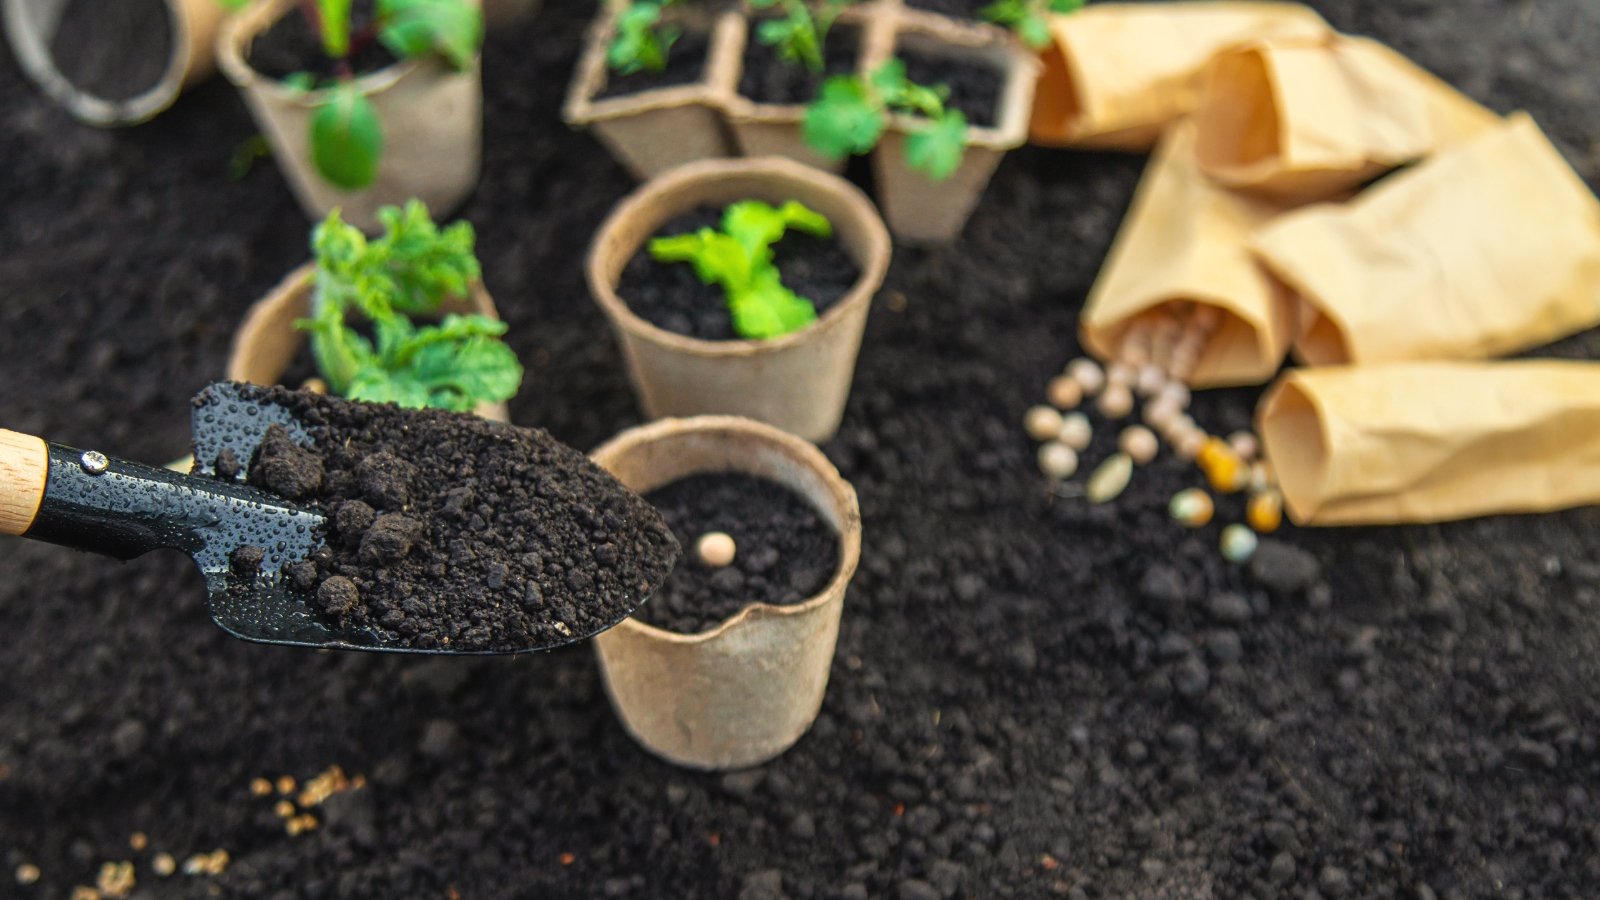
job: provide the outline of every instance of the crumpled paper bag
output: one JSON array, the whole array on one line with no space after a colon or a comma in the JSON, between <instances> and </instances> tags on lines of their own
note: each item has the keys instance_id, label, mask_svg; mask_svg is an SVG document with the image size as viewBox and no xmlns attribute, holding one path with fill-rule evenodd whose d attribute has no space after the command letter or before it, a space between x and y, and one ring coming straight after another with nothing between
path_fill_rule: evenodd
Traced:
<instances>
[{"instance_id":1,"label":"crumpled paper bag","mask_svg":"<svg viewBox=\"0 0 1600 900\"><path fill-rule=\"evenodd\" d=\"M1193 157L1194 130L1186 121L1170 130L1150 163L1080 319L1080 336L1085 346L1104 360L1116 357L1122 335L1135 320L1166 305L1189 302L1212 306L1224 312L1222 324L1208 342L1189 383L1195 387L1264 383L1278 371L1294 334L1294 305L1286 291L1267 277L1249 254L1246 244L1252 231L1282 210L1280 206L1243 197L1214 186L1199 170Z\"/></svg>"},{"instance_id":2,"label":"crumpled paper bag","mask_svg":"<svg viewBox=\"0 0 1600 900\"><path fill-rule=\"evenodd\" d=\"M1404 363L1291 370L1262 397L1256 425L1293 520L1303 526L1434 522L1497 513L1540 512L1600 502L1600 363L1544 361Z\"/></svg>"},{"instance_id":3,"label":"crumpled paper bag","mask_svg":"<svg viewBox=\"0 0 1600 900\"><path fill-rule=\"evenodd\" d=\"M1212 56L1225 47L1270 38L1312 38L1332 31L1316 12L1299 4L1260 2L1182 2L1178 3L1094 3L1075 13L1051 17L1052 45L1041 54L1044 67L1037 88L1030 130L1033 143L1144 152L1154 146L1163 128L1192 111L1199 99L1201 75Z\"/></svg>"},{"instance_id":4,"label":"crumpled paper bag","mask_svg":"<svg viewBox=\"0 0 1600 900\"><path fill-rule=\"evenodd\" d=\"M1383 182L1347 205L1317 205L1285 216L1258 234L1253 246L1265 268L1303 301L1296 355L1315 365L1432 359L1471 359L1495 356L1535 347L1600 323L1600 203L1528 116L1517 113L1498 128Z\"/></svg>"},{"instance_id":5,"label":"crumpled paper bag","mask_svg":"<svg viewBox=\"0 0 1600 900\"><path fill-rule=\"evenodd\" d=\"M1496 126L1500 118L1393 50L1371 39L1332 35L1321 39L1266 42L1227 50L1216 57L1209 68L1195 118L1199 128L1197 154L1204 172L1227 186L1284 199L1309 202L1355 188L1386 171Z\"/></svg>"}]
</instances>

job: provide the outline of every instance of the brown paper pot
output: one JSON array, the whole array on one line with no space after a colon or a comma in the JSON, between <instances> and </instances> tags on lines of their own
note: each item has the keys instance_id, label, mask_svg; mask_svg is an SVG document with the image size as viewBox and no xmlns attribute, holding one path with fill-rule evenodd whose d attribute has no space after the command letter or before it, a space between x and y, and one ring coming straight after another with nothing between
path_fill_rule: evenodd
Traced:
<instances>
[{"instance_id":1,"label":"brown paper pot","mask_svg":"<svg viewBox=\"0 0 1600 900\"><path fill-rule=\"evenodd\" d=\"M1262 44L1221 53L1212 65L1196 118L1200 130L1197 151L1203 170L1225 185L1277 197L1304 201L1321 199L1358 186L1389 169L1415 160L1498 125L1498 117L1392 50L1370 39L1335 36L1322 40Z\"/></svg>"},{"instance_id":2,"label":"brown paper pot","mask_svg":"<svg viewBox=\"0 0 1600 900\"><path fill-rule=\"evenodd\" d=\"M925 53L980 61L1004 73L995 125L968 128L968 145L962 162L949 179L936 182L907 166L905 154L906 137L921 127L915 118L895 116L872 156L876 193L885 217L895 237L910 244L952 241L960 234L1005 152L1025 143L1038 65L1036 58L1007 35L989 27L962 24L930 14L908 11L887 18L894 27L873 31L865 68L870 72L893 56L898 45L914 46Z\"/></svg>"},{"instance_id":3,"label":"brown paper pot","mask_svg":"<svg viewBox=\"0 0 1600 900\"><path fill-rule=\"evenodd\" d=\"M4 23L14 53L22 69L47 95L85 123L103 126L130 125L145 121L169 107L183 90L209 76L214 68L215 38L226 11L217 0L166 0L171 37L170 45L160 49L168 53L160 79L132 98L113 100L77 87L57 66L51 47L69 0L4 0ZM155 51L155 47L129 46L122 49L132 53ZM100 0L106 8L127 0ZM104 48L108 54L120 55L111 48Z\"/></svg>"},{"instance_id":4,"label":"brown paper pot","mask_svg":"<svg viewBox=\"0 0 1600 900\"><path fill-rule=\"evenodd\" d=\"M846 160L830 160L815 152L803 138L802 127L806 112L806 104L790 105L759 103L737 94L737 77L734 83L734 92L727 102L727 122L739 152L746 156L781 156L826 171L838 173L844 171ZM752 20L738 13L727 13L718 22L719 33L729 48L728 53L741 64L754 27ZM854 8L842 14L835 24L860 27L862 59L870 43L869 32L879 26L884 16Z\"/></svg>"},{"instance_id":5,"label":"brown paper pot","mask_svg":"<svg viewBox=\"0 0 1600 900\"><path fill-rule=\"evenodd\" d=\"M1431 522L1498 513L1539 512L1600 502L1600 364L1548 361L1486 363L1412 363L1292 370L1267 393L1258 411L1258 431L1276 470L1290 516L1301 525L1332 525Z\"/></svg>"},{"instance_id":6,"label":"brown paper pot","mask_svg":"<svg viewBox=\"0 0 1600 900\"><path fill-rule=\"evenodd\" d=\"M790 748L810 726L820 707L828 680L846 590L859 561L861 525L855 493L816 447L771 427L733 416L665 420L627 431L594 452L593 460L640 494L697 472L737 471L773 480L805 496L840 534L840 564L832 580L819 593L799 604L783 606L753 603L708 632L692 635L673 633L630 618L594 639L603 678L612 705L627 731L648 750L678 765L704 769L733 769L761 764Z\"/></svg>"},{"instance_id":7,"label":"brown paper pot","mask_svg":"<svg viewBox=\"0 0 1600 900\"><path fill-rule=\"evenodd\" d=\"M370 187L354 192L337 189L321 178L311 160L308 132L316 95L295 92L255 72L246 62L253 39L295 8L296 0L262 0L226 22L217 48L220 64L227 77L238 87L272 147L273 154L306 214L315 221L338 207L346 221L370 233L378 229L377 210L386 205L400 205L413 197L422 200L437 218L453 211L477 183L481 162L482 114L481 72L478 61L467 71L457 72L438 59L404 61L360 78L357 83L379 112L385 143L376 180Z\"/></svg>"},{"instance_id":8,"label":"brown paper pot","mask_svg":"<svg viewBox=\"0 0 1600 900\"><path fill-rule=\"evenodd\" d=\"M713 33L705 70L698 82L598 99L610 76L605 56L624 5L612 3L603 6L589 32L562 112L569 126L590 128L616 159L642 180L686 163L704 159L728 157L734 153L723 115L736 83L740 57L727 46L728 28L692 9L679 7L668 14L686 26L707 28Z\"/></svg>"},{"instance_id":9,"label":"brown paper pot","mask_svg":"<svg viewBox=\"0 0 1600 900\"><path fill-rule=\"evenodd\" d=\"M230 380L265 385L277 384L306 344L308 335L294 327L294 321L311 316L315 269L312 263L295 270L249 309L243 322L235 334L228 362L226 377ZM442 308L444 313L477 314L499 318L493 301L480 282L473 286L471 297L461 300L447 300ZM474 412L482 417L501 422L509 421L506 406L502 404L481 404Z\"/></svg>"},{"instance_id":10,"label":"brown paper pot","mask_svg":"<svg viewBox=\"0 0 1600 900\"><path fill-rule=\"evenodd\" d=\"M1252 231L1279 211L1276 205L1249 199L1217 187L1200 172L1193 156L1194 133L1190 122L1171 129L1149 166L1079 321L1082 343L1103 360L1115 357L1127 327L1141 316L1171 305L1189 302L1215 307L1223 313L1222 322L1203 352L1189 383L1197 387L1264 383L1278 371L1293 336L1294 305L1284 289L1268 278L1250 256L1247 242Z\"/></svg>"},{"instance_id":11,"label":"brown paper pot","mask_svg":"<svg viewBox=\"0 0 1600 900\"><path fill-rule=\"evenodd\" d=\"M1387 180L1347 205L1312 207L1286 216L1257 235L1255 247L1266 268L1302 299L1302 332L1296 343L1297 356L1317 365L1429 359L1468 359L1501 355L1537 346L1600 323L1600 204L1530 118L1518 114L1498 128Z\"/></svg>"},{"instance_id":12,"label":"brown paper pot","mask_svg":"<svg viewBox=\"0 0 1600 900\"><path fill-rule=\"evenodd\" d=\"M1332 30L1312 9L1293 3L1183 2L1179 3L1094 3L1075 13L1051 17L1053 44L1042 53L1043 67L1032 112L1031 141L1040 144L1143 152L1155 145L1162 130L1191 112L1198 103L1203 71L1213 56L1223 49L1257 40L1318 37Z\"/></svg>"},{"instance_id":13,"label":"brown paper pot","mask_svg":"<svg viewBox=\"0 0 1600 900\"><path fill-rule=\"evenodd\" d=\"M740 415L768 423L818 443L835 434L843 414L870 303L887 270L890 253L889 235L867 196L842 179L784 158L711 160L687 165L651 180L622 201L603 224L588 254L588 287L617 333L639 404L650 418L707 414ZM852 291L807 328L772 340L706 341L663 330L633 313L615 292L622 270L658 227L676 215L700 206L720 207L749 198L776 204L795 199L829 218L838 238L862 270Z\"/></svg>"}]
</instances>

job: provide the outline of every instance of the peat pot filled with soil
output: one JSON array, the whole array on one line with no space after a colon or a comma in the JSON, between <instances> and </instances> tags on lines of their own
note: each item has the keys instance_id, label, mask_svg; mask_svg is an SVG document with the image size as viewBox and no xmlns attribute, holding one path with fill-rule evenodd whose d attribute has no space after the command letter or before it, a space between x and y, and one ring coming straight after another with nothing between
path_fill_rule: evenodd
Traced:
<instances>
[{"instance_id":1,"label":"peat pot filled with soil","mask_svg":"<svg viewBox=\"0 0 1600 900\"><path fill-rule=\"evenodd\" d=\"M868 67L874 69L891 58L904 61L908 81L925 86L944 85L950 90L944 105L964 114L968 122L964 154L950 176L936 181L908 163L907 141L927 124L916 116L896 114L872 156L877 198L895 237L909 242L944 242L958 237L1005 153L1025 143L1038 67L1037 59L1008 34L990 26L962 23L921 12L905 11L895 18L896 27L874 42Z\"/></svg>"},{"instance_id":2,"label":"peat pot filled with soil","mask_svg":"<svg viewBox=\"0 0 1600 900\"><path fill-rule=\"evenodd\" d=\"M827 159L807 144L801 132L807 106L817 95L823 82L830 76L859 74L870 30L888 26L883 16L852 7L843 12L827 31L821 50L822 69L816 70L800 62L783 58L778 47L761 41L757 35L762 24L773 19L772 13L748 17L730 12L717 25L740 64L736 91L727 108L728 125L743 156L783 156L826 171L842 172L846 161Z\"/></svg>"},{"instance_id":3,"label":"peat pot filled with soil","mask_svg":"<svg viewBox=\"0 0 1600 900\"><path fill-rule=\"evenodd\" d=\"M4 26L20 66L43 91L82 121L97 125L126 125L146 121L171 105L183 90L213 72L215 39L225 11L218 0L4 0Z\"/></svg>"},{"instance_id":4,"label":"peat pot filled with soil","mask_svg":"<svg viewBox=\"0 0 1600 900\"><path fill-rule=\"evenodd\" d=\"M481 164L482 122L481 60L474 44L451 57L430 51L408 58L396 58L383 40L372 39L374 0L353 0L348 59L331 59L320 36L301 13L299 0L260 0L226 22L218 46L219 65L243 95L303 210L315 221L337 207L346 221L368 232L378 228L377 209L416 197L441 216L456 208L477 183ZM311 86L301 84L307 73L315 79ZM476 8L477 0L459 0Z\"/></svg>"},{"instance_id":5,"label":"peat pot filled with soil","mask_svg":"<svg viewBox=\"0 0 1600 900\"><path fill-rule=\"evenodd\" d=\"M768 423L812 441L825 441L836 432L844 411L870 303L887 270L891 248L887 230L867 196L842 179L784 158L703 161L676 169L645 184L616 207L598 232L586 263L590 290L617 333L639 404L649 418L706 414L740 415ZM771 269L748 298L722 281L705 278L701 261L668 261L659 255L666 245L685 241L752 245L753 267ZM730 228L730 219L757 206L759 218L790 212L804 220L766 235L782 235L774 243L750 239L747 228ZM801 307L778 336L754 338L746 304L760 306L785 292L783 316Z\"/></svg>"},{"instance_id":6,"label":"peat pot filled with soil","mask_svg":"<svg viewBox=\"0 0 1600 900\"><path fill-rule=\"evenodd\" d=\"M627 431L591 454L595 462L658 508L686 549L678 567L640 612L594 640L607 692L624 727L646 748L671 762L696 768L733 769L764 763L794 745L814 720L825 693L846 590L859 561L861 524L855 493L816 447L767 425L735 417L711 416L664 420Z\"/></svg>"},{"instance_id":7,"label":"peat pot filled with soil","mask_svg":"<svg viewBox=\"0 0 1600 900\"><path fill-rule=\"evenodd\" d=\"M589 31L563 110L563 118L571 127L588 128L631 173L642 180L688 162L734 155L722 112L733 90L738 60L727 45L715 16L702 2L667 5L659 20L637 32L660 51L654 58L648 53L611 57L630 6L628 2L606 2Z\"/></svg>"}]
</instances>

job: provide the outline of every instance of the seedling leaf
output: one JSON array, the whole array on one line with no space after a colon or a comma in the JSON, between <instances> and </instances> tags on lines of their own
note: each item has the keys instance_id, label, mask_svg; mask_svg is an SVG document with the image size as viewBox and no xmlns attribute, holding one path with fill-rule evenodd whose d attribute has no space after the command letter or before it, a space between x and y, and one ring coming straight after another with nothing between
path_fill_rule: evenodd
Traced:
<instances>
[{"instance_id":1,"label":"seedling leaf","mask_svg":"<svg viewBox=\"0 0 1600 900\"><path fill-rule=\"evenodd\" d=\"M356 190L369 186L375 179L383 146L382 127L375 108L353 83L343 83L331 89L311 117L310 134L313 161L318 171L331 185L347 190Z\"/></svg>"},{"instance_id":2,"label":"seedling leaf","mask_svg":"<svg viewBox=\"0 0 1600 900\"><path fill-rule=\"evenodd\" d=\"M382 26L378 37L390 51L402 58L418 58L437 52L458 70L468 67L480 49L484 33L482 14L477 8L460 0L379 0L377 10Z\"/></svg>"},{"instance_id":3,"label":"seedling leaf","mask_svg":"<svg viewBox=\"0 0 1600 900\"><path fill-rule=\"evenodd\" d=\"M910 167L927 175L936 182L950 177L959 166L964 156L968 124L964 115L959 110L949 110L939 117L931 120L924 126L907 137L906 154Z\"/></svg>"},{"instance_id":4,"label":"seedling leaf","mask_svg":"<svg viewBox=\"0 0 1600 900\"><path fill-rule=\"evenodd\" d=\"M318 18L317 27L321 34L325 53L332 59L343 59L350 54L350 19L352 0L316 0Z\"/></svg>"},{"instance_id":5,"label":"seedling leaf","mask_svg":"<svg viewBox=\"0 0 1600 900\"><path fill-rule=\"evenodd\" d=\"M659 72L665 69L671 48L681 36L681 29L675 26L660 24L665 4L652 0L639 0L627 8L618 18L616 35L607 49L607 61L610 68L619 74L626 75L646 70Z\"/></svg>"},{"instance_id":6,"label":"seedling leaf","mask_svg":"<svg viewBox=\"0 0 1600 900\"><path fill-rule=\"evenodd\" d=\"M835 160L867 152L876 144L886 127L887 119L883 108L859 79L851 76L834 76L825 81L818 98L807 109L802 127L803 135L807 143L825 158Z\"/></svg>"}]
</instances>

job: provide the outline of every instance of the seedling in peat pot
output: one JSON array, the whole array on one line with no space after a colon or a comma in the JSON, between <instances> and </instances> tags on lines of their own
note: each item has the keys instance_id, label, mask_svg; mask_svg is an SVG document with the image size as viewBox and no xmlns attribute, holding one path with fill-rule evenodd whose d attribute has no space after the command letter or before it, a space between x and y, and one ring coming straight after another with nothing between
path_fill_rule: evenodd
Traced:
<instances>
[{"instance_id":1,"label":"seedling in peat pot","mask_svg":"<svg viewBox=\"0 0 1600 900\"><path fill-rule=\"evenodd\" d=\"M343 222L337 210L315 229L313 239L316 268L313 316L296 324L311 333L313 359L331 391L351 399L466 412L481 403L502 402L516 393L524 373L513 352L501 340L507 325L484 315L446 315L437 325L414 325L410 315L438 313L445 298L465 296L480 273L471 225L460 221L440 231L421 202L413 200L403 210L388 206L378 212L385 232L371 242L357 229ZM353 312L370 322L371 340L349 324Z\"/></svg>"},{"instance_id":2,"label":"seedling in peat pot","mask_svg":"<svg viewBox=\"0 0 1600 900\"><path fill-rule=\"evenodd\" d=\"M906 155L909 166L938 182L949 178L959 166L965 153L968 123L964 113L946 106L949 90L944 84L927 87L909 81L904 62L895 58L883 64L866 79L855 76L835 76L824 83L819 97L807 109L803 130L807 143L821 155L834 160L871 151L882 137L891 113L908 113L925 120L907 139Z\"/></svg>"},{"instance_id":3,"label":"seedling in peat pot","mask_svg":"<svg viewBox=\"0 0 1600 900\"><path fill-rule=\"evenodd\" d=\"M674 25L662 22L663 13L673 0L639 0L630 5L618 18L615 38L608 47L606 57L609 68L621 76L644 71L660 72L665 69L671 48L682 35L682 29Z\"/></svg>"},{"instance_id":4,"label":"seedling in peat pot","mask_svg":"<svg viewBox=\"0 0 1600 900\"><path fill-rule=\"evenodd\" d=\"M661 262L691 262L702 283L719 285L726 294L734 330L743 337L758 340L775 338L802 329L817 319L814 303L784 286L773 258L773 247L790 227L825 239L833 233L828 219L793 199L776 208L763 202L750 200L731 204L724 212L721 232L706 226L693 233L654 238L649 245L651 256Z\"/></svg>"},{"instance_id":5,"label":"seedling in peat pot","mask_svg":"<svg viewBox=\"0 0 1600 900\"><path fill-rule=\"evenodd\" d=\"M853 0L826 0L817 6L815 12L802 0L749 0L751 7L761 10L776 8L782 10L783 16L763 20L758 26L757 37L761 43L776 48L780 59L804 66L812 72L822 73L825 64L823 50L828 33L839 16Z\"/></svg>"},{"instance_id":6,"label":"seedling in peat pot","mask_svg":"<svg viewBox=\"0 0 1600 900\"><path fill-rule=\"evenodd\" d=\"M358 28L352 28L352 0L300 0L299 9L320 40L324 54L333 62L334 78L321 80L311 72L299 72L283 80L293 90L318 93L309 131L313 162L319 174L334 187L357 191L374 183L384 147L383 127L375 106L358 85L352 60L376 40L400 59L419 59L435 55L459 71L469 67L480 49L484 31L481 11L468 0L375 0L373 21ZM245 7L251 0L218 0L234 11Z\"/></svg>"},{"instance_id":7,"label":"seedling in peat pot","mask_svg":"<svg viewBox=\"0 0 1600 900\"><path fill-rule=\"evenodd\" d=\"M1049 20L1050 14L1070 14L1084 7L1084 0L998 0L982 9L981 14L985 20L1009 28L1026 44L1034 50L1042 50L1051 43Z\"/></svg>"}]
</instances>

